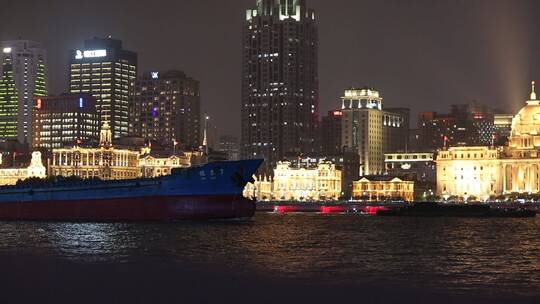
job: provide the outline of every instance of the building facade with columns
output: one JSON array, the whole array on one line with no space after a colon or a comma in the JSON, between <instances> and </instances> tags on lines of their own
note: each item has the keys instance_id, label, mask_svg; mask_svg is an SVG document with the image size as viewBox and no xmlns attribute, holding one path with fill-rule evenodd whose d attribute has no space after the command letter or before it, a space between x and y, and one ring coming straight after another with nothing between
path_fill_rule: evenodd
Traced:
<instances>
[{"instance_id":1,"label":"building facade with columns","mask_svg":"<svg viewBox=\"0 0 540 304\"><path fill-rule=\"evenodd\" d=\"M437 193L444 197L454 196L463 197L473 197L477 199L486 200L491 197L514 193L526 193L535 194L540 193L540 102L537 98L535 91L535 85L533 81L530 99L512 120L511 130L508 145L501 147L453 147L439 152L436 159L437 169Z\"/></svg>"},{"instance_id":2,"label":"building facade with columns","mask_svg":"<svg viewBox=\"0 0 540 304\"><path fill-rule=\"evenodd\" d=\"M290 162L278 162L274 171L274 179L266 177L258 177L255 182L247 185L244 191L244 196L256 198L260 201L267 201L271 200L278 201L314 201L337 200L341 197L342 193L341 184L341 170L336 169L336 165L328 161L320 161L316 166L310 167L293 167Z\"/></svg>"},{"instance_id":3,"label":"building facade with columns","mask_svg":"<svg viewBox=\"0 0 540 304\"><path fill-rule=\"evenodd\" d=\"M161 176L170 175L174 168L187 168L191 166L191 158L189 154L179 155L175 155L167 157L158 157L150 155L147 155L140 158L139 163L142 175L142 177L147 178L153 178Z\"/></svg>"},{"instance_id":4,"label":"building facade with columns","mask_svg":"<svg viewBox=\"0 0 540 304\"><path fill-rule=\"evenodd\" d=\"M52 159L49 164L49 176L75 176L83 178L99 178L105 180L110 180L131 179L141 177L141 168L139 165L139 159L140 153L136 151L121 149L115 149L112 144L112 137L111 130L107 122L105 123L100 132L100 144L98 148L85 148L76 146L71 148L59 149L53 149L52 154Z\"/></svg>"},{"instance_id":5,"label":"building facade with columns","mask_svg":"<svg viewBox=\"0 0 540 304\"><path fill-rule=\"evenodd\" d=\"M414 199L414 181L406 181L397 177L383 176L366 176L357 181L353 182L353 199L365 201L375 201L377 202L387 200L396 200L409 202Z\"/></svg>"}]
</instances>

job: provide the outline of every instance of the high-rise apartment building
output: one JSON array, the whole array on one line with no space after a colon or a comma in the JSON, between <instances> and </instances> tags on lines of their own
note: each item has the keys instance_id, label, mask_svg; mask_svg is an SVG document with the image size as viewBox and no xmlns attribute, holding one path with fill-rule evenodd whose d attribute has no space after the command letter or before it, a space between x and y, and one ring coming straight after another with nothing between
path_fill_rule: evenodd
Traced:
<instances>
[{"instance_id":1,"label":"high-rise apartment building","mask_svg":"<svg viewBox=\"0 0 540 304\"><path fill-rule=\"evenodd\" d=\"M45 50L41 44L37 42L24 40L16 40L0 42L0 139L15 139L22 144L31 145L32 141L32 108L34 97L47 95L47 83L46 78L47 55Z\"/></svg>"},{"instance_id":2,"label":"high-rise apartment building","mask_svg":"<svg viewBox=\"0 0 540 304\"><path fill-rule=\"evenodd\" d=\"M92 147L97 145L99 141L99 128L100 130L99 118L96 109L96 100L91 94L65 94L58 96L36 97L35 100L33 116L33 148L58 148L78 146L83 146Z\"/></svg>"},{"instance_id":3,"label":"high-rise apartment building","mask_svg":"<svg viewBox=\"0 0 540 304\"><path fill-rule=\"evenodd\" d=\"M374 175L381 174L385 171L384 160L384 154L394 152L401 151L405 149L408 130L404 127L407 119L401 111L392 112L383 110L383 100L378 90L366 87L362 89L347 89L342 99L342 143L345 151L358 153L360 160L360 175Z\"/></svg>"},{"instance_id":4,"label":"high-rise apartment building","mask_svg":"<svg viewBox=\"0 0 540 304\"><path fill-rule=\"evenodd\" d=\"M85 41L84 50L72 50L70 58L70 64L69 81L70 93L76 94L81 93L88 93L97 99L97 110L102 123L109 123L114 139L128 135L128 113L129 93L132 82L136 80L137 70L137 54L123 49L121 40L108 38L94 38Z\"/></svg>"},{"instance_id":5,"label":"high-rise apartment building","mask_svg":"<svg viewBox=\"0 0 540 304\"><path fill-rule=\"evenodd\" d=\"M242 108L242 130L241 149L243 158L266 158L266 163L263 170L270 173L276 162L285 156L292 155L309 154L315 150L316 127L318 120L318 33L314 11L307 8L306 0L258 0L256 8L247 10L243 31Z\"/></svg>"},{"instance_id":6,"label":"high-rise apartment building","mask_svg":"<svg viewBox=\"0 0 540 304\"><path fill-rule=\"evenodd\" d=\"M168 71L164 72L149 72L138 78L133 87L130 96L130 134L159 142L164 145L180 145L184 148L193 149L201 146L201 115L199 81L187 76L182 71Z\"/></svg>"}]
</instances>

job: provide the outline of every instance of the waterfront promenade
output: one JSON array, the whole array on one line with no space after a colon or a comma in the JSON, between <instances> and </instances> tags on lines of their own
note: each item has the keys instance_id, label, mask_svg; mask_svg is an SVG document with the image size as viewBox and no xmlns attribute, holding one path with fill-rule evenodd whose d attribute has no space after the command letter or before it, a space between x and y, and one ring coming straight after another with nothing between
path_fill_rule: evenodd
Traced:
<instances>
[{"instance_id":1,"label":"waterfront promenade","mask_svg":"<svg viewBox=\"0 0 540 304\"><path fill-rule=\"evenodd\" d=\"M358 213L375 214L379 209L392 208L399 208L407 205L409 203L401 202L352 202L348 201L332 202L298 202L291 201L287 202L257 202L257 212L276 212L280 213L293 212L310 212L333 213ZM524 203L526 204L507 202L491 202L493 203L486 203L495 208L521 208L534 211L540 214L540 203ZM485 203L473 203L476 204L487 204Z\"/></svg>"}]
</instances>

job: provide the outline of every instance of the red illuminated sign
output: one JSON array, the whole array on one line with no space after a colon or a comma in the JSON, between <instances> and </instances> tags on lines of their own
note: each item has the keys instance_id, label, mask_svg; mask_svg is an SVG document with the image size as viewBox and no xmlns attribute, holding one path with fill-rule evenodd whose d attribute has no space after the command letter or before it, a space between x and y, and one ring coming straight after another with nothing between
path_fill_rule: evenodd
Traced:
<instances>
[{"instance_id":1,"label":"red illuminated sign","mask_svg":"<svg viewBox=\"0 0 540 304\"><path fill-rule=\"evenodd\" d=\"M37 106L36 104L37 109L41 109L42 105L42 100L41 99L37 99Z\"/></svg>"}]
</instances>

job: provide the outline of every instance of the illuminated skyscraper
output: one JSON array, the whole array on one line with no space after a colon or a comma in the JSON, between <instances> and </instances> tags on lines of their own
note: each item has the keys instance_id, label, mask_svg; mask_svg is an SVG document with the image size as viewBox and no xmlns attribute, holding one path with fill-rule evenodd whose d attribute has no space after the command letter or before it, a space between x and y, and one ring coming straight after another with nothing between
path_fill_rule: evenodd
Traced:
<instances>
[{"instance_id":1,"label":"illuminated skyscraper","mask_svg":"<svg viewBox=\"0 0 540 304\"><path fill-rule=\"evenodd\" d=\"M114 139L128 135L128 108L130 87L137 77L137 54L123 49L121 40L107 38L94 38L85 41L84 50L72 50L70 58L70 93L90 93L97 101L97 110L102 123L109 123Z\"/></svg>"},{"instance_id":2,"label":"illuminated skyscraper","mask_svg":"<svg viewBox=\"0 0 540 304\"><path fill-rule=\"evenodd\" d=\"M147 73L137 79L130 95L130 135L138 136L158 142L165 145L179 145L183 148L192 149L201 146L201 121L200 102L199 81L189 77L180 71L168 71L166 72L153 72Z\"/></svg>"},{"instance_id":3,"label":"illuminated skyscraper","mask_svg":"<svg viewBox=\"0 0 540 304\"><path fill-rule=\"evenodd\" d=\"M316 125L318 121L318 33L314 11L307 8L306 0L258 0L256 8L247 10L243 31L242 113L242 128L241 151L244 158L266 158L265 172L271 172L274 164L285 156L313 153L315 149Z\"/></svg>"},{"instance_id":4,"label":"illuminated skyscraper","mask_svg":"<svg viewBox=\"0 0 540 304\"><path fill-rule=\"evenodd\" d=\"M46 78L46 52L40 43L31 41L21 40L0 42L0 139L17 139L20 143L30 145L32 142L32 123L33 101L34 97L47 95Z\"/></svg>"},{"instance_id":5,"label":"illuminated skyscraper","mask_svg":"<svg viewBox=\"0 0 540 304\"><path fill-rule=\"evenodd\" d=\"M83 146L92 147L98 145L100 124L96 109L96 101L90 94L65 94L58 96L37 97L35 100L35 105L33 113L33 147L38 148L57 148L79 146Z\"/></svg>"}]
</instances>

